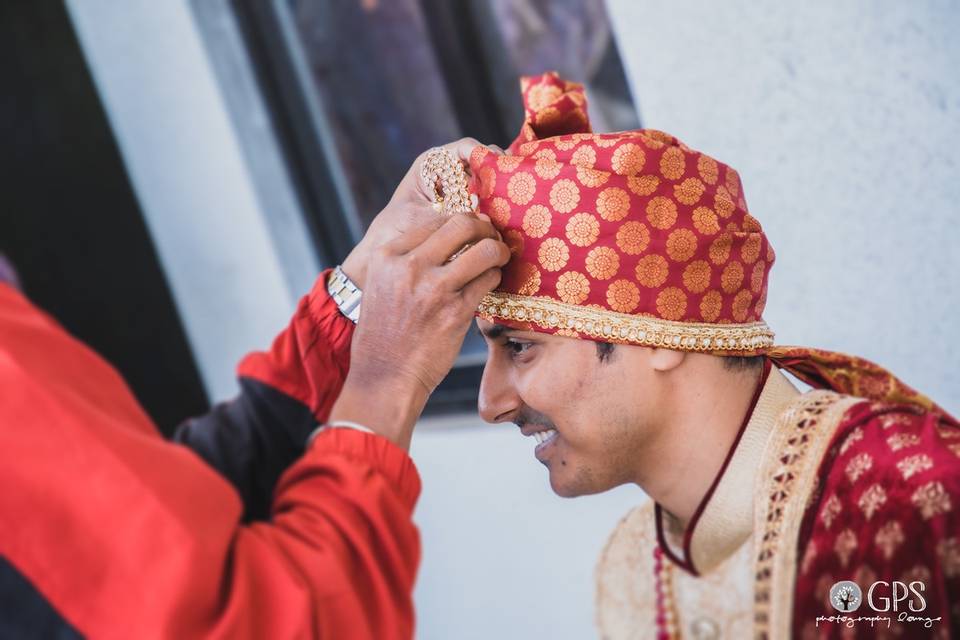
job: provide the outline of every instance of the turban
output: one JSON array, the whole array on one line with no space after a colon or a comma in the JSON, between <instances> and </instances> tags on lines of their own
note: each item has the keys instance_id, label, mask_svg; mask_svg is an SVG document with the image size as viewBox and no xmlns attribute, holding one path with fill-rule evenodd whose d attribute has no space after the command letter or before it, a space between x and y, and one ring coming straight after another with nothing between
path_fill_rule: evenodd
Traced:
<instances>
[{"instance_id":1,"label":"turban","mask_svg":"<svg viewBox=\"0 0 960 640\"><path fill-rule=\"evenodd\" d=\"M583 86L550 73L520 79L526 118L516 139L502 156L480 146L471 153L470 166L480 211L487 214L512 251L511 261L504 267L500 286L482 300L477 316L516 328L590 340L708 353L719 356L765 356L812 386L877 400L908 403L943 413L935 404L880 367L860 358L815 349L775 346L773 333L762 318L774 251L758 220L749 214L740 177L732 167L687 146L672 135L650 129L601 134L592 133Z\"/></svg>"}]
</instances>

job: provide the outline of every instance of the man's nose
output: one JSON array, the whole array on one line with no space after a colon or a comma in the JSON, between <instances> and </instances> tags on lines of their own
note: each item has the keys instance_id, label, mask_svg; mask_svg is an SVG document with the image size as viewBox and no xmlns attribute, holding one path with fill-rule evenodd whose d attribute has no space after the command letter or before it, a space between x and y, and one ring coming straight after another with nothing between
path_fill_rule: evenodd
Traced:
<instances>
[{"instance_id":1,"label":"man's nose","mask_svg":"<svg viewBox=\"0 0 960 640\"><path fill-rule=\"evenodd\" d=\"M520 405L520 399L505 370L497 366L495 360L492 356L486 363L481 381L478 399L478 411L482 419L489 423L497 423L510 421Z\"/></svg>"}]
</instances>

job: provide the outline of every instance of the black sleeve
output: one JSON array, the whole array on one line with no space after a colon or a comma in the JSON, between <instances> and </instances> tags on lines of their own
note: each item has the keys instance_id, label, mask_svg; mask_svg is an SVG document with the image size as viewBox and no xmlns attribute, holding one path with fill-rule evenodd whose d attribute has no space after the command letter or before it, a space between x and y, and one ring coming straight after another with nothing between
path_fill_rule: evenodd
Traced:
<instances>
[{"instance_id":1,"label":"black sleeve","mask_svg":"<svg viewBox=\"0 0 960 640\"><path fill-rule=\"evenodd\" d=\"M69 623L33 585L4 557L0 555L0 638L8 639L33 638L42 638L52 640L82 640L82 636Z\"/></svg>"},{"instance_id":2,"label":"black sleeve","mask_svg":"<svg viewBox=\"0 0 960 640\"><path fill-rule=\"evenodd\" d=\"M304 451L307 438L317 425L316 420L306 405L254 379L240 377L241 392L235 399L215 406L205 415L187 420L174 433L173 440L192 449L231 483L241 496L244 506L244 521L268 519L274 488L280 476Z\"/></svg>"}]
</instances>

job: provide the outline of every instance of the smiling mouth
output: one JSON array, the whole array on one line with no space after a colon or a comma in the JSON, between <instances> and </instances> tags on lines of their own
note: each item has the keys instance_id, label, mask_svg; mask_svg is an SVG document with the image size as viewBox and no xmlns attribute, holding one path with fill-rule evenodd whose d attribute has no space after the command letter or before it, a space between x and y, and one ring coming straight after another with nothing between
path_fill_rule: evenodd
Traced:
<instances>
[{"instance_id":1,"label":"smiling mouth","mask_svg":"<svg viewBox=\"0 0 960 640\"><path fill-rule=\"evenodd\" d=\"M537 440L538 446L545 443L550 441L556 436L558 432L554 429L547 429L549 430L535 432L532 436Z\"/></svg>"}]
</instances>

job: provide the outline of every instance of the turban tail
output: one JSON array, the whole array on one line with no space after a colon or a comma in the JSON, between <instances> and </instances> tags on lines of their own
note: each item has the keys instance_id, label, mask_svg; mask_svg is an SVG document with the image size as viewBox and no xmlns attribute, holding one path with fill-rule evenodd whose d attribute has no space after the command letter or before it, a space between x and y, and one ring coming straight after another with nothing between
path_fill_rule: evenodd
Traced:
<instances>
[{"instance_id":1,"label":"turban tail","mask_svg":"<svg viewBox=\"0 0 960 640\"><path fill-rule=\"evenodd\" d=\"M583 86L563 79L553 72L520 80L526 117L519 134L503 156L478 146L469 157L480 210L489 216L512 251L511 261L504 267L500 286L483 300L477 314L491 321L523 329L591 340L703 352L721 356L763 355L812 386L875 400L910 404L946 415L938 406L877 365L860 358L813 349L774 346L774 335L762 318L774 252L758 220L749 213L739 175L732 167L693 149L669 134L650 129L601 134L592 133Z\"/></svg>"}]
</instances>

